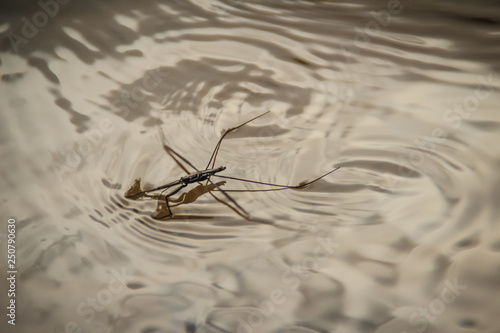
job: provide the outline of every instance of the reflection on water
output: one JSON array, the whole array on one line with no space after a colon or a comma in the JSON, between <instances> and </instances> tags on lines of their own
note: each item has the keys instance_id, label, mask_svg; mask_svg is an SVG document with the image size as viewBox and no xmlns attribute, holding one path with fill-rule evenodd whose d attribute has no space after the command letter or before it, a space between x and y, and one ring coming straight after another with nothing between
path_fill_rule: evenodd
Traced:
<instances>
[{"instance_id":1,"label":"reflection on water","mask_svg":"<svg viewBox=\"0 0 500 333\"><path fill-rule=\"evenodd\" d=\"M187 1L27 1L1 6L0 40L2 176L2 216L14 216L18 222L18 323L19 332L390 332L496 332L498 312L500 237L498 230L500 192L498 135L500 128L498 70L500 7L463 1L366 1L344 2L322 1L195 0ZM123 195L138 177L145 189L165 184L186 175L163 149L162 140L202 170L224 131L268 110L272 113L232 133L221 146L216 166L226 166L225 175L293 186L340 166L339 170L302 190L270 192L233 192L234 200L252 214L271 223L247 221L206 193L198 196L191 186L172 198L177 218L164 221L152 219L158 200L129 200ZM222 188L230 190L258 189L257 185L227 179Z\"/></svg>"}]
</instances>

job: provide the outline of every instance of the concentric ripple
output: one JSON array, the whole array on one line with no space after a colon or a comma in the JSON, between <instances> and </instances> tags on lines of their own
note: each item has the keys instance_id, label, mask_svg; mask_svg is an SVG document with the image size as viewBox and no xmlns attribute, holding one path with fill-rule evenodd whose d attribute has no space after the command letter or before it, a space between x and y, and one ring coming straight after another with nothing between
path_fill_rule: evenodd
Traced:
<instances>
[{"instance_id":1,"label":"concentric ripple","mask_svg":"<svg viewBox=\"0 0 500 333\"><path fill-rule=\"evenodd\" d=\"M498 6L475 6L465 1L432 2L243 0L125 1L49 2L25 1L2 9L0 53L1 78L2 212L19 220L20 293L19 300L19 325L26 331L62 332L69 326L88 332L466 332L497 330L496 302L499 287L500 238L497 226L499 218L499 116ZM341 167L335 172L301 190L258 192L262 185L212 177L221 189L247 192L228 192L256 221L248 221L210 195L228 200L213 188L186 188L170 198L173 219L155 219L166 212L164 198L125 198L125 194L138 178L142 189L158 187L187 175L165 150L166 144L200 170L205 169L223 132L270 110L267 114L228 135L222 143L214 166L226 166L223 175L271 183L296 185Z\"/></svg>"}]
</instances>

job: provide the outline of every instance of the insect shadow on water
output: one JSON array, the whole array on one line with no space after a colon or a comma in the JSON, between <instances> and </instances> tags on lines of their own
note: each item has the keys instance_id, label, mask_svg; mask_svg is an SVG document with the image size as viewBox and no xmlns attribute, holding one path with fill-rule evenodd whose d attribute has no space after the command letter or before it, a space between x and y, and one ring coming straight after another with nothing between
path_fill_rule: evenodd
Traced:
<instances>
[{"instance_id":1,"label":"insect shadow on water","mask_svg":"<svg viewBox=\"0 0 500 333\"><path fill-rule=\"evenodd\" d=\"M158 207L157 212L166 211L165 215L152 217L159 219L169 219L174 217L170 207L193 202L201 195L208 193L217 201L227 206L240 216L247 220L258 222L269 223L268 221L253 217L240 205L237 202L228 192L254 192L277 191L292 189L302 189L341 168L337 167L330 171L311 181L304 181L297 185L285 185L263 182L217 174L227 169L223 166L215 168L215 164L219 150L224 139L228 134L257 119L270 112L270 110L239 125L226 130L219 140L204 170L200 170L194 166L191 162L167 145L163 134L160 130L164 149L178 165L187 175L179 179L158 187L148 190L143 190L141 187L140 178L135 180L130 189L125 193L125 197L131 199L137 199L145 197L158 200ZM273 187L275 188L267 189L233 190L225 190L221 188L226 182L224 181L213 183L212 177L244 182ZM181 197L175 200L171 198L174 195L190 184L199 183L195 189L181 195ZM221 193L228 201L223 200L214 194L213 191ZM194 170L194 172L190 172L184 164L186 164ZM159 194L149 194L160 192Z\"/></svg>"}]
</instances>

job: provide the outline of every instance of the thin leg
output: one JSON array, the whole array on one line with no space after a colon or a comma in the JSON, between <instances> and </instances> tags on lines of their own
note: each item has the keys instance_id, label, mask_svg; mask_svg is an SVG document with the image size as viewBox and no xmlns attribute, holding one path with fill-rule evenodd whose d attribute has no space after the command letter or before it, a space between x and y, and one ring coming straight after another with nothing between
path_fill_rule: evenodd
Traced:
<instances>
[{"instance_id":1,"label":"thin leg","mask_svg":"<svg viewBox=\"0 0 500 333\"><path fill-rule=\"evenodd\" d=\"M243 218L247 220L251 220L252 219L250 215L245 211L240 209L236 207L231 206L230 204L219 198L214 194L211 192L208 193L214 198L214 199L230 208L232 210L236 213Z\"/></svg>"},{"instance_id":2,"label":"thin leg","mask_svg":"<svg viewBox=\"0 0 500 333\"><path fill-rule=\"evenodd\" d=\"M219 177L219 178L235 180L245 182L263 185L269 186L280 187L277 189L251 190L224 190L227 192L257 192L278 191L288 189L299 189L304 188L309 185L323 178L339 169L340 167L334 169L311 181L307 182L304 181L297 185L285 185L270 183L251 180L241 178L219 175L214 175L211 177Z\"/></svg>"},{"instance_id":3,"label":"thin leg","mask_svg":"<svg viewBox=\"0 0 500 333\"><path fill-rule=\"evenodd\" d=\"M233 198L222 189L220 188L216 189L219 191L230 201L240 210L242 214L238 214L246 219L248 219L250 216L246 210L241 207ZM207 181L208 182L209 182L215 186L215 185L209 177ZM213 194L211 195L215 197ZM220 201L219 199L218 201Z\"/></svg>"},{"instance_id":4,"label":"thin leg","mask_svg":"<svg viewBox=\"0 0 500 333\"><path fill-rule=\"evenodd\" d=\"M220 148L222 142L226 135L235 130L238 129L252 121L260 117L261 117L270 112L268 111L258 116L251 119L235 127L229 129L223 134L219 140L205 169L208 169L212 164L211 168L214 168L218 152ZM222 200L210 192L211 195L218 201L224 204L230 208L243 218L250 220L251 218L247 211L239 205L231 196L221 189L216 189L219 191L230 201L236 206L236 208L230 205L226 202ZM207 180L206 184L210 183L214 184L209 177Z\"/></svg>"},{"instance_id":5,"label":"thin leg","mask_svg":"<svg viewBox=\"0 0 500 333\"><path fill-rule=\"evenodd\" d=\"M166 141L163 133L160 129L159 132L162 140L162 144L164 149L172 158L178 165L181 169L183 169L187 174L191 174L190 173L187 169L177 158L181 159L184 162L194 169L194 170L199 171L193 164L181 155L175 151L169 146L165 143Z\"/></svg>"},{"instance_id":6,"label":"thin leg","mask_svg":"<svg viewBox=\"0 0 500 333\"><path fill-rule=\"evenodd\" d=\"M277 228L286 230L291 231L296 231L296 229L278 225L271 221L259 218L252 217L252 216L245 211L238 205L236 203L237 207L232 206L231 204L219 198L214 194L211 192L209 192L212 196L215 199L219 202L225 205L236 213L240 216L248 221L259 223L263 224L270 225ZM218 189L218 191L225 192L224 190Z\"/></svg>"},{"instance_id":7,"label":"thin leg","mask_svg":"<svg viewBox=\"0 0 500 333\"><path fill-rule=\"evenodd\" d=\"M174 190L166 195L165 194L165 199L166 207L168 211L168 214L164 216L160 217L156 217L159 219L163 219L172 216L173 214L170 208L168 200L169 197L176 194L177 193L183 188L187 186L187 184L183 184L185 183L182 184L174 189ZM163 193L169 189L167 188L160 193L160 198Z\"/></svg>"},{"instance_id":8,"label":"thin leg","mask_svg":"<svg viewBox=\"0 0 500 333\"><path fill-rule=\"evenodd\" d=\"M275 223L264 220L251 217L249 213L248 213L226 192L254 192L277 191L289 189L298 189L303 188L321 179L339 169L341 167L338 167L325 174L311 181L307 182L302 182L301 184L294 186L282 185L255 181L232 177L213 175L217 177L236 180L271 186L276 186L280 188L275 189L253 190L228 190L216 189L219 191L234 204L235 207L214 195L211 191L210 193L216 200L225 205L231 209L239 215L249 221L257 222L266 224L270 224L283 229L289 230L293 230L293 229L282 226L275 225ZM209 179L208 182L214 183Z\"/></svg>"},{"instance_id":9,"label":"thin leg","mask_svg":"<svg viewBox=\"0 0 500 333\"><path fill-rule=\"evenodd\" d=\"M223 139L224 139L226 135L235 130L241 127L258 118L261 117L270 112L271 111L268 111L264 113L245 122L235 127L231 128L228 129L222 136L219 140L206 167L205 169L208 169L212 164L211 168L214 168L215 163L217 156L219 150Z\"/></svg>"}]
</instances>

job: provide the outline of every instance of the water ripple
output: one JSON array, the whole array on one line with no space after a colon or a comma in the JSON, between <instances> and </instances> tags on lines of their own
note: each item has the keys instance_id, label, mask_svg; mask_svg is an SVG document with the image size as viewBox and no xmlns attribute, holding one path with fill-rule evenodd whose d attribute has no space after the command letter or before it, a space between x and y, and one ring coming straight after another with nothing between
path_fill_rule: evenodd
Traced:
<instances>
[{"instance_id":1,"label":"water ripple","mask_svg":"<svg viewBox=\"0 0 500 333\"><path fill-rule=\"evenodd\" d=\"M494 308L500 247L497 226L499 215L498 142L498 8L461 1L418 2L400 1L400 8L389 8L386 1L321 1L199 0L162 2L152 1L71 2L60 6L57 14L27 37L25 25L42 7L30 1L4 6L0 31L1 90L0 117L2 213L16 216L23 245L19 245L22 292L19 312L35 314L21 325L25 331L62 331L69 321L86 331L154 332L158 331L221 332L397 332L417 330L451 331L459 328L493 330L497 318L487 310L479 317L476 310ZM138 178L143 189L160 186L186 175L164 150L165 143L203 170L224 130L240 124L270 109L269 113L229 135L222 143L216 165L226 166L225 175L293 186L341 166L339 170L302 190L232 193L239 204L264 223L248 222L209 195L187 189L171 200L174 219L157 219L158 210L164 213L164 198L126 199L125 194ZM102 298L117 275L127 279L93 320L76 311L85 308L88 297ZM452 282L468 286L448 304L439 298ZM256 190L260 185L227 180L221 189ZM424 320L418 309L430 309L437 320ZM440 301L445 308L438 314L431 308Z\"/></svg>"}]
</instances>

